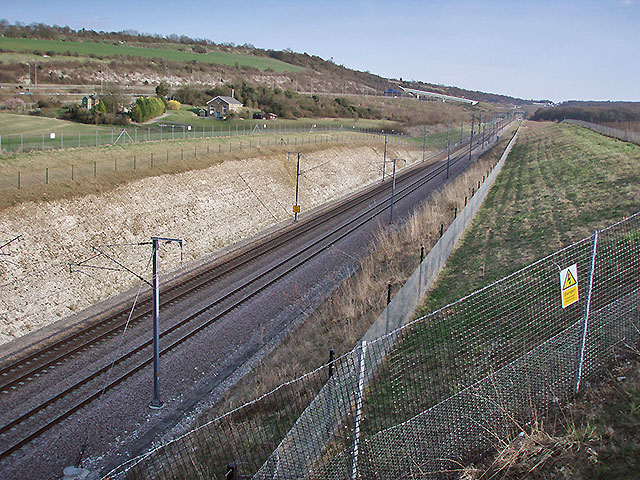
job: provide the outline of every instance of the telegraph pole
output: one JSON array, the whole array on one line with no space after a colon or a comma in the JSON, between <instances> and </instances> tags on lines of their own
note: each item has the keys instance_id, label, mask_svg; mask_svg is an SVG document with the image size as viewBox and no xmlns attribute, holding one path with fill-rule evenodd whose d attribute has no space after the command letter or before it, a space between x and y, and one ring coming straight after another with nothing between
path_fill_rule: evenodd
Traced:
<instances>
[{"instance_id":1,"label":"telegraph pole","mask_svg":"<svg viewBox=\"0 0 640 480\"><path fill-rule=\"evenodd\" d=\"M424 126L423 137L423 151L422 162L424 162L426 158L426 125Z\"/></svg>"}]
</instances>

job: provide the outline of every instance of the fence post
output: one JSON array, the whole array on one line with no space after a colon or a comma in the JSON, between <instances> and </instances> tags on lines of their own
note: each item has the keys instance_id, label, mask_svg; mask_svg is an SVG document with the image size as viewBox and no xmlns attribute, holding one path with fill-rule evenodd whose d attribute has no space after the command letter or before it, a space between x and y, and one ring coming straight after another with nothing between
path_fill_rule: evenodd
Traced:
<instances>
[{"instance_id":1,"label":"fence post","mask_svg":"<svg viewBox=\"0 0 640 480\"><path fill-rule=\"evenodd\" d=\"M360 426L362 406L362 401L364 386L365 365L366 353L366 348L367 344L366 340L362 340L357 387L356 397L356 401L354 417L353 444L351 460L351 472L350 479L354 480L358 478L358 456L360 433Z\"/></svg>"},{"instance_id":2,"label":"fence post","mask_svg":"<svg viewBox=\"0 0 640 480\"><path fill-rule=\"evenodd\" d=\"M22 189L21 188L21 173L22 172L18 171L18 190Z\"/></svg>"},{"instance_id":3,"label":"fence post","mask_svg":"<svg viewBox=\"0 0 640 480\"><path fill-rule=\"evenodd\" d=\"M386 312L386 317L385 334L388 334L389 332L390 314L390 310L389 306L391 302L392 287L392 283L388 283L387 295Z\"/></svg>"},{"instance_id":4,"label":"fence post","mask_svg":"<svg viewBox=\"0 0 640 480\"><path fill-rule=\"evenodd\" d=\"M94 178L97 177L97 163L98 162L94 161Z\"/></svg>"},{"instance_id":5,"label":"fence post","mask_svg":"<svg viewBox=\"0 0 640 480\"><path fill-rule=\"evenodd\" d=\"M49 178L49 170L47 166L45 169L45 184L46 184L50 183L48 182Z\"/></svg>"},{"instance_id":6,"label":"fence post","mask_svg":"<svg viewBox=\"0 0 640 480\"><path fill-rule=\"evenodd\" d=\"M588 327L588 322L593 285L598 239L598 232L596 229L592 236L592 247L589 280L586 303L580 344L580 348L578 362L578 367L576 376L575 391L576 395L578 393L580 386L584 361L584 357Z\"/></svg>"}]
</instances>

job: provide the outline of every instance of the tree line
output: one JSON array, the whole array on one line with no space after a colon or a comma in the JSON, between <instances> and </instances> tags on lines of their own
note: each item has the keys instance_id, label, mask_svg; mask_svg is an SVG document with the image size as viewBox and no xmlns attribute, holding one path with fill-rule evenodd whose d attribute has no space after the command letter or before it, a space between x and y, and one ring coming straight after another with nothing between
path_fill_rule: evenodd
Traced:
<instances>
[{"instance_id":1,"label":"tree line","mask_svg":"<svg viewBox=\"0 0 640 480\"><path fill-rule=\"evenodd\" d=\"M628 102L567 102L557 106L541 108L536 111L531 118L531 120L542 121L561 121L565 119L571 119L597 123L640 121L640 104Z\"/></svg>"},{"instance_id":2,"label":"tree line","mask_svg":"<svg viewBox=\"0 0 640 480\"><path fill-rule=\"evenodd\" d=\"M345 98L314 95L305 95L289 90L274 88L262 85L254 85L244 82L237 84L226 84L213 87L184 86L176 90L172 97L182 103L198 106L204 106L208 100L217 96L230 96L234 92L234 97L248 109L259 110L265 113L273 113L282 118L292 119L308 117L353 118L381 118L380 112L371 108L354 105Z\"/></svg>"}]
</instances>

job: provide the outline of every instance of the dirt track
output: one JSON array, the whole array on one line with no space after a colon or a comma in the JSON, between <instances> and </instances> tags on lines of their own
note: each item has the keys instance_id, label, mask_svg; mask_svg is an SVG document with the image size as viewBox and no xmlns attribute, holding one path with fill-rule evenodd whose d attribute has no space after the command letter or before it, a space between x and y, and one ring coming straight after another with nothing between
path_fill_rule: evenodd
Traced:
<instances>
[{"instance_id":1,"label":"dirt track","mask_svg":"<svg viewBox=\"0 0 640 480\"><path fill-rule=\"evenodd\" d=\"M10 255L0 257L0 344L8 342L139 284L139 280L130 273L86 267L68 267L94 255L90 245L117 245L100 247L102 251L134 271L149 278L150 247L135 245L147 241L153 235L184 238L183 262L188 263L289 218L295 194L296 162L281 155L225 162L204 170L148 178L130 183L100 195L92 195L44 203L27 202L2 211L0 222L0 245L18 235L23 237L1 251ZM372 146L352 149L329 149L310 154L303 159L300 192L300 202L303 212L355 190L381 176L382 152ZM167 244L161 248L160 271L169 272L180 266L180 249ZM422 150L393 152L412 162L422 158ZM86 263L97 267L118 267L111 261L101 256Z\"/></svg>"}]
</instances>

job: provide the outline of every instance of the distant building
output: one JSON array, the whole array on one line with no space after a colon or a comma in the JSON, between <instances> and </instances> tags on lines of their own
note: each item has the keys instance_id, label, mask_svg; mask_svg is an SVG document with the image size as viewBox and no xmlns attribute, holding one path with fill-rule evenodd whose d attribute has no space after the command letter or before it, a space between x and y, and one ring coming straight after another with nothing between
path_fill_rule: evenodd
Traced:
<instances>
[{"instance_id":1,"label":"distant building","mask_svg":"<svg viewBox=\"0 0 640 480\"><path fill-rule=\"evenodd\" d=\"M217 96L206 103L207 108L208 106L209 115L218 118L226 118L228 114L232 112L241 110L243 108L243 104L234 98L226 96Z\"/></svg>"},{"instance_id":2,"label":"distant building","mask_svg":"<svg viewBox=\"0 0 640 480\"><path fill-rule=\"evenodd\" d=\"M273 120L277 119L277 115L273 113L268 113L264 114L264 119L269 120Z\"/></svg>"},{"instance_id":3,"label":"distant building","mask_svg":"<svg viewBox=\"0 0 640 480\"><path fill-rule=\"evenodd\" d=\"M91 110L99 103L99 99L95 95L92 95L88 96L84 96L82 100L82 107Z\"/></svg>"}]
</instances>

